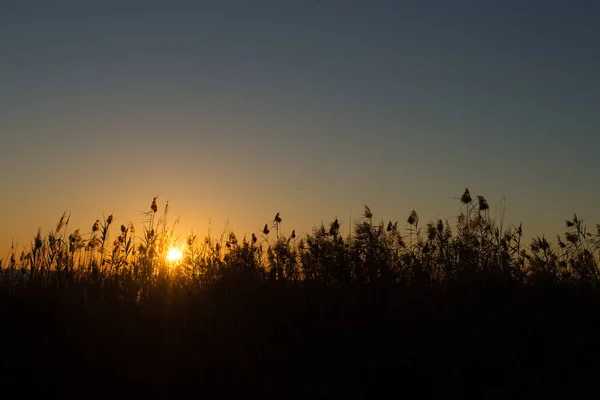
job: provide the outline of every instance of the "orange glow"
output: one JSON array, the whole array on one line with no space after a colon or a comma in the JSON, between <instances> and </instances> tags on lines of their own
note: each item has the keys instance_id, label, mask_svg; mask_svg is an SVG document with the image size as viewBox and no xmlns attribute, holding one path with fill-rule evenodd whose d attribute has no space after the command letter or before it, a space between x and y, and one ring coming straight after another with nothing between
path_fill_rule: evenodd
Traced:
<instances>
[{"instance_id":1,"label":"orange glow","mask_svg":"<svg viewBox=\"0 0 600 400\"><path fill-rule=\"evenodd\" d=\"M180 261L183 257L182 251L180 249L173 247L168 251L167 256L167 261L174 263Z\"/></svg>"}]
</instances>

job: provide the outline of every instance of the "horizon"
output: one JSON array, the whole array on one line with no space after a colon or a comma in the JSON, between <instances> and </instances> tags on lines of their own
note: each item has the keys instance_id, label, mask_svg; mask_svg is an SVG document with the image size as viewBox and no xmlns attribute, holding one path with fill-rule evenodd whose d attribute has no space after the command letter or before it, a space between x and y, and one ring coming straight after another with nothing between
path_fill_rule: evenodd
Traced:
<instances>
[{"instance_id":1,"label":"horizon","mask_svg":"<svg viewBox=\"0 0 600 400\"><path fill-rule=\"evenodd\" d=\"M209 237L215 239L226 238L229 233L234 233L238 239L250 239L252 234L260 235L265 224L272 226L274 218L263 218L257 227L249 231L236 230L229 218L217 218L217 223L209 216L204 227L192 226L180 215L173 212L171 202L168 206L168 211L165 216L165 207L168 201L162 202L160 198L156 197L158 208L155 219L156 228L164 222L178 247L182 246L189 234L193 234L203 239ZM288 223L285 215L279 212L271 214L277 214L283 221L279 223L279 228L283 237L288 237L294 230L297 237L301 238L306 235L310 235L322 225L327 226L337 218L340 225L340 231L343 237L347 237L353 234L356 224L364 220L363 214L366 206L373 212L373 223L380 223L397 222L401 232L407 237L411 228L407 220L412 208L404 218L386 218L380 215L366 203L361 208L351 211L346 219L338 216L311 222L309 230L298 230ZM74 216L72 212L64 211L68 224L67 234L72 233L76 230L85 238L92 233L92 226L97 219L101 222L110 216L114 217L108 235L118 234L120 224L128 225L133 224L136 229L136 237L143 237L140 228L146 226L149 222L148 215L152 201L149 200L147 210L136 209L135 214L138 218L126 219L115 213L105 212L99 214L97 218L87 224L81 225L81 218ZM545 237L551 245L557 245L556 236L560 235L564 241L564 233L568 230L565 226L565 221L570 220L575 214L590 231L594 231L595 223L576 213L563 218L561 228L554 234L531 232L522 221L512 221L507 216L506 209L502 220L502 208L505 201L490 205L489 216L496 227L503 227L504 232L512 231L521 224L523 225L523 237L526 248L535 237ZM55 229L57 223L60 219L60 215L47 227L39 226L22 242L12 239L4 254L0 254L0 260L8 260L10 256L10 249L15 246L14 254L18 256L23 250L26 254L33 243L33 239L39 230L43 238ZM435 224L439 219L449 224L455 235L457 226L456 219L460 213L465 211L464 205L460 204L459 197L449 198L457 206L455 215L443 216L438 214L435 218L424 218L418 210L414 209L420 218L419 226L424 229L427 223L431 222ZM476 195L471 193L473 200L472 207L476 207ZM347 229L350 225L352 230Z\"/></svg>"}]
</instances>

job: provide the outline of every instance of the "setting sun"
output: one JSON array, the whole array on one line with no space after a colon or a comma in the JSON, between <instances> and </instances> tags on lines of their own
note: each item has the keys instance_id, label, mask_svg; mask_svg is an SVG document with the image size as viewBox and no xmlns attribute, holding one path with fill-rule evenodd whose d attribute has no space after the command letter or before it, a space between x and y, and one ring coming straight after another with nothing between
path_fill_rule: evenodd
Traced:
<instances>
[{"instance_id":1,"label":"setting sun","mask_svg":"<svg viewBox=\"0 0 600 400\"><path fill-rule=\"evenodd\" d=\"M176 248L172 248L168 251L167 256L167 260L170 262L176 262L182 259L183 255L180 249Z\"/></svg>"}]
</instances>

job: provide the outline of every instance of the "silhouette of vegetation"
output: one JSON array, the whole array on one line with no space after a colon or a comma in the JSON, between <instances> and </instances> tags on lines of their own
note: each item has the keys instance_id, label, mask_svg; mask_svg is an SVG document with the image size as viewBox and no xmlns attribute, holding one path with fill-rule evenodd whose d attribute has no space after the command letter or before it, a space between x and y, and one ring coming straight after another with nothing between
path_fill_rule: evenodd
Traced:
<instances>
[{"instance_id":1,"label":"silhouette of vegetation","mask_svg":"<svg viewBox=\"0 0 600 400\"><path fill-rule=\"evenodd\" d=\"M18 254L14 246L8 258L0 261L0 305L2 312L2 379L9 384L41 386L58 394L72 393L82 386L98 390L121 387L118 397L169 388L268 397L295 397L354 394L367 397L383 392L434 395L474 393L487 396L534 395L591 384L596 377L599 294L600 225L591 233L576 215L566 222L566 233L554 243L541 236L524 245L522 225L503 228L504 221L493 221L486 198L465 191L460 198L460 213L453 227L446 219L422 223L415 209L402 221L377 222L368 206L348 237L341 236L339 220L313 228L310 234L285 236L280 227L282 216L278 213L261 231L239 240L233 232L224 232L219 239L189 234L181 248L182 259L167 259L168 250L175 247L174 226L167 226L168 203L160 216L157 198L153 199L144 225L140 231L131 223L116 226L113 215L96 220L88 234L69 230L69 215L65 214L46 236L39 229L30 246Z\"/></svg>"}]
</instances>

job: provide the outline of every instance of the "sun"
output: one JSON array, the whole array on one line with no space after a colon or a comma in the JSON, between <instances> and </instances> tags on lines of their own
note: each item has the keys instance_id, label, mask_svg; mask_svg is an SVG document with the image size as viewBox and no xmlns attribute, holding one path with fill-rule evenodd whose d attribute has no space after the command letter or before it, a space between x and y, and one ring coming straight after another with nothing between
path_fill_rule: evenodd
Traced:
<instances>
[{"instance_id":1,"label":"sun","mask_svg":"<svg viewBox=\"0 0 600 400\"><path fill-rule=\"evenodd\" d=\"M183 257L182 251L176 247L172 247L168 252L166 257L168 262L176 262L180 261Z\"/></svg>"}]
</instances>

